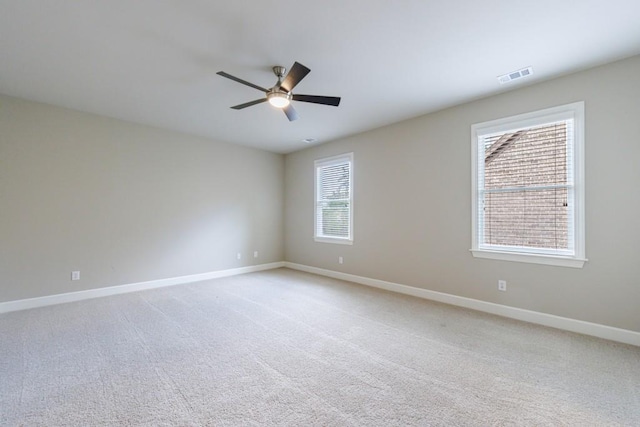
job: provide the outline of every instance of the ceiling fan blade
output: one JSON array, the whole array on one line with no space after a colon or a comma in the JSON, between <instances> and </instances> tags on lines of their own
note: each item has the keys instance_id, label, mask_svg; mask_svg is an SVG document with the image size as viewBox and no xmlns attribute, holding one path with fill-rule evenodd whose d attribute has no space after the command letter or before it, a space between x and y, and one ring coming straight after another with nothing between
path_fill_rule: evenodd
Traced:
<instances>
[{"instance_id":1,"label":"ceiling fan blade","mask_svg":"<svg viewBox=\"0 0 640 427\"><path fill-rule=\"evenodd\" d=\"M299 63L296 61L280 86L283 89L287 92L291 92L294 87L310 72L310 69Z\"/></svg>"},{"instance_id":2,"label":"ceiling fan blade","mask_svg":"<svg viewBox=\"0 0 640 427\"><path fill-rule=\"evenodd\" d=\"M312 95L301 95L293 94L293 100L304 102L335 106L338 106L342 98L338 97L318 96Z\"/></svg>"},{"instance_id":3,"label":"ceiling fan blade","mask_svg":"<svg viewBox=\"0 0 640 427\"><path fill-rule=\"evenodd\" d=\"M298 115L296 111L291 104L290 104L283 108L284 112L289 120L289 121L293 121L298 119Z\"/></svg>"},{"instance_id":4,"label":"ceiling fan blade","mask_svg":"<svg viewBox=\"0 0 640 427\"><path fill-rule=\"evenodd\" d=\"M220 71L215 74L217 74L227 78L248 86L259 90L267 93L267 89L264 88L231 75L225 72L221 71Z\"/></svg>"},{"instance_id":5,"label":"ceiling fan blade","mask_svg":"<svg viewBox=\"0 0 640 427\"><path fill-rule=\"evenodd\" d=\"M267 100L267 98L263 98L245 103L230 107L230 108L238 110L255 105L261 103L266 102Z\"/></svg>"}]
</instances>

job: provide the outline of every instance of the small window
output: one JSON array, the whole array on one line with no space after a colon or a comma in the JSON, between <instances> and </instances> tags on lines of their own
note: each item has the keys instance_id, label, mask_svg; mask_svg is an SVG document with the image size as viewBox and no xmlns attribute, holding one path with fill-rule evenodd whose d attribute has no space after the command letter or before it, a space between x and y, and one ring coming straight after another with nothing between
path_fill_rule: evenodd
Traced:
<instances>
[{"instance_id":1,"label":"small window","mask_svg":"<svg viewBox=\"0 0 640 427\"><path fill-rule=\"evenodd\" d=\"M320 242L352 244L353 240L352 222L353 214L352 204L353 200L352 186L353 182L353 153L346 154L315 161L315 240Z\"/></svg>"},{"instance_id":2,"label":"small window","mask_svg":"<svg viewBox=\"0 0 640 427\"><path fill-rule=\"evenodd\" d=\"M585 261L584 220L584 130L584 103L582 102L479 124L472 126L473 225L472 252L475 257L576 267L582 267Z\"/></svg>"}]
</instances>

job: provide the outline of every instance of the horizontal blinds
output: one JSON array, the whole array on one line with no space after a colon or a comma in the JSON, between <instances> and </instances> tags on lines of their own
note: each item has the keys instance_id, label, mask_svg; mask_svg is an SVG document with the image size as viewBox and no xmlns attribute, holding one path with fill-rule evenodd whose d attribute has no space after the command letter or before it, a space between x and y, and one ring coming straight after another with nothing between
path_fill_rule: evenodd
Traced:
<instances>
[{"instance_id":1,"label":"horizontal blinds","mask_svg":"<svg viewBox=\"0 0 640 427\"><path fill-rule=\"evenodd\" d=\"M351 204L351 161L347 159L345 160L338 160L329 164L317 167L316 234L316 235L322 237L350 238Z\"/></svg>"},{"instance_id":2,"label":"horizontal blinds","mask_svg":"<svg viewBox=\"0 0 640 427\"><path fill-rule=\"evenodd\" d=\"M570 163L573 134L572 120L565 120L538 126L480 137L479 148L483 155L479 156L479 166L483 173L478 194L481 208L481 221L480 240L486 245L494 246L523 247L561 251L570 251L573 195L572 168Z\"/></svg>"}]
</instances>

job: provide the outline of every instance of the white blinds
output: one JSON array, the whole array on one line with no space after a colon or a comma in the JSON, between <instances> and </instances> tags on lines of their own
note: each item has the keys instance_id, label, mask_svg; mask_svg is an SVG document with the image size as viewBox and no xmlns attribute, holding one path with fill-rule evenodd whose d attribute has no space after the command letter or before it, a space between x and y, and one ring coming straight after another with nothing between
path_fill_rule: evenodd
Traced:
<instances>
[{"instance_id":1,"label":"white blinds","mask_svg":"<svg viewBox=\"0 0 640 427\"><path fill-rule=\"evenodd\" d=\"M479 136L478 145L478 170L484 172L479 174L478 184L479 222L479 240L482 246L496 246L550 250L556 253L572 253L573 231L574 186L572 172L573 120L569 119L511 131Z\"/></svg>"},{"instance_id":2,"label":"white blinds","mask_svg":"<svg viewBox=\"0 0 640 427\"><path fill-rule=\"evenodd\" d=\"M351 156L347 155L325 161L316 161L316 237L347 239L351 239L351 167L352 163Z\"/></svg>"}]
</instances>

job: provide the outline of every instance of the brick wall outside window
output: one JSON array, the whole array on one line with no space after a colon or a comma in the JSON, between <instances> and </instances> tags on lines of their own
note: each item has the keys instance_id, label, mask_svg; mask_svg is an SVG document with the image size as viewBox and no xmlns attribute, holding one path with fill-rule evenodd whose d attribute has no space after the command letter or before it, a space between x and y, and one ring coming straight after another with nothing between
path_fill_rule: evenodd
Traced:
<instances>
[{"instance_id":1,"label":"brick wall outside window","mask_svg":"<svg viewBox=\"0 0 640 427\"><path fill-rule=\"evenodd\" d=\"M494 136L485 139L484 180L485 185L484 210L484 243L491 245L556 249L568 249L568 221L569 203L567 186L567 126L564 121L552 124L540 126Z\"/></svg>"}]
</instances>

